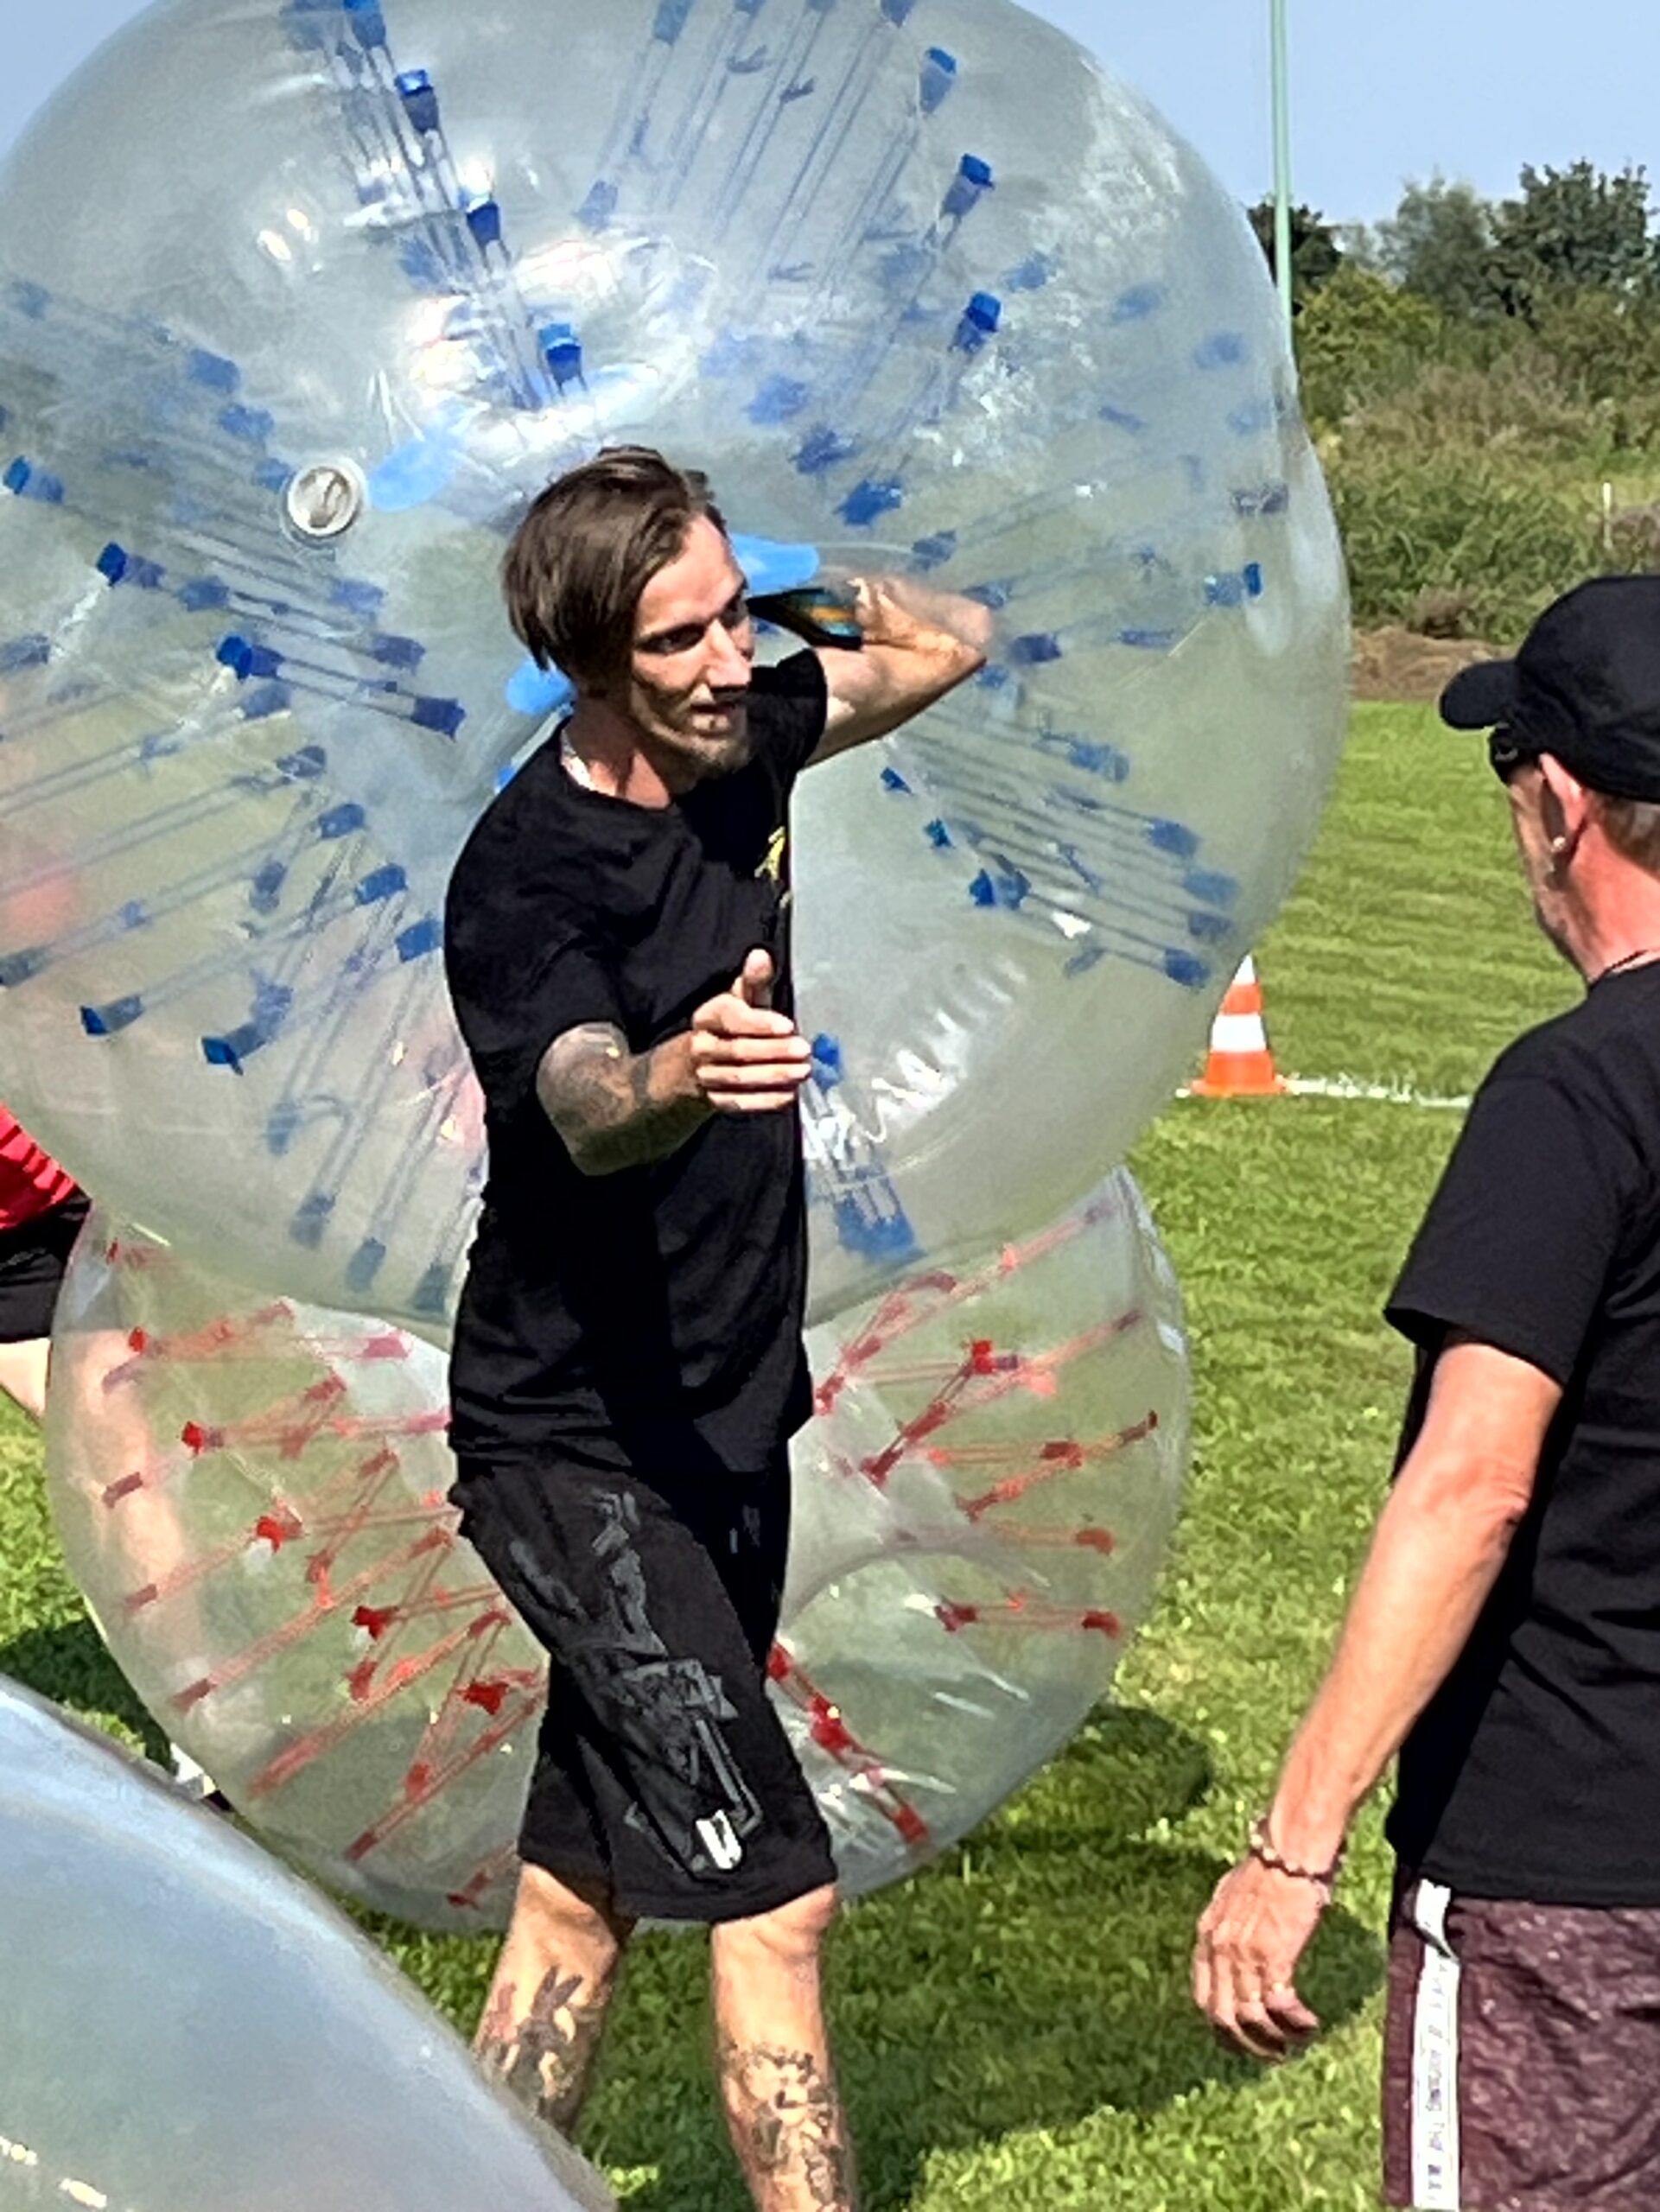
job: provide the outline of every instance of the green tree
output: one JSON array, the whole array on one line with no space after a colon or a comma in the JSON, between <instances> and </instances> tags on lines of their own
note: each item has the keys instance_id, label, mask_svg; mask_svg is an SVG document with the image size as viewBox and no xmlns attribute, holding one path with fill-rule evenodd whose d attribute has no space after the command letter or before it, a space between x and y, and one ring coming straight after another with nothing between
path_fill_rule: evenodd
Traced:
<instances>
[{"instance_id":1,"label":"green tree","mask_svg":"<svg viewBox=\"0 0 1660 2212\"><path fill-rule=\"evenodd\" d=\"M1496 211L1467 181L1448 181L1437 172L1426 182L1408 182L1394 216L1378 226L1377 247L1380 267L1394 282L1454 319L1496 315L1502 307L1492 270Z\"/></svg>"},{"instance_id":2,"label":"green tree","mask_svg":"<svg viewBox=\"0 0 1660 2212\"><path fill-rule=\"evenodd\" d=\"M1317 429L1335 429L1352 413L1404 390L1440 355L1444 318L1428 302L1396 287L1376 272L1345 265L1309 302L1297 325L1297 346L1305 412Z\"/></svg>"},{"instance_id":3,"label":"green tree","mask_svg":"<svg viewBox=\"0 0 1660 2212\"><path fill-rule=\"evenodd\" d=\"M1532 321L1550 293L1595 288L1630 300L1654 295L1660 269L1650 226L1650 187L1644 168L1635 165L1611 176L1582 160L1566 169L1523 168L1518 197L1502 202L1494 213L1493 275L1506 311Z\"/></svg>"},{"instance_id":4,"label":"green tree","mask_svg":"<svg viewBox=\"0 0 1660 2212\"><path fill-rule=\"evenodd\" d=\"M1363 221L1353 220L1334 226L1334 234L1345 266L1384 274L1378 227Z\"/></svg>"},{"instance_id":5,"label":"green tree","mask_svg":"<svg viewBox=\"0 0 1660 2212\"><path fill-rule=\"evenodd\" d=\"M1292 262L1294 308L1299 311L1336 274L1343 257L1335 226L1327 223L1320 212L1300 204L1291 210ZM1275 204L1267 197L1248 211L1249 219L1270 266L1274 268L1275 247Z\"/></svg>"},{"instance_id":6,"label":"green tree","mask_svg":"<svg viewBox=\"0 0 1660 2212\"><path fill-rule=\"evenodd\" d=\"M1562 392L1583 411L1582 444L1589 458L1609 461L1620 455L1660 452L1660 291L1634 297L1588 286L1572 290L1556 289L1541 295L1533 310L1534 342L1552 364Z\"/></svg>"}]
</instances>

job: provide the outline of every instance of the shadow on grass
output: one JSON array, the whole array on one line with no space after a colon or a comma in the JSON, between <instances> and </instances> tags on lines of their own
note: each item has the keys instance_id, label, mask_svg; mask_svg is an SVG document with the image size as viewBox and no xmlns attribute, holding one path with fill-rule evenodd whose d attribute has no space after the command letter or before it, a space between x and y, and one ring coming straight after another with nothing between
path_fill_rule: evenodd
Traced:
<instances>
[{"instance_id":1,"label":"shadow on grass","mask_svg":"<svg viewBox=\"0 0 1660 2212\"><path fill-rule=\"evenodd\" d=\"M1033 1788L940 1866L851 1910L833 1939L828 1971L832 2028L857 2147L867 2212L896 2212L913 2199L931 2153L967 2149L1019 2131L1072 2126L1103 2107L1147 2113L1213 2080L1249 2081L1256 2069L1222 2053L1193 2008L1186 1987L1194 1923L1224 1867L1219 1860L1142 1834L1161 1818L1180 1818L1209 1788L1206 1756L1196 1742L1150 1713L1103 1713ZM702 1942L658 1937L627 1967L602 2088L582 2134L589 2152L616 2170L656 2170L629 2198L629 2212L738 2212L747 2201L722 2144L707 2060L709 2037ZM1340 1910L1329 1914L1306 1973L1306 1993L1329 2027L1352 2015L1382 1977L1382 1949L1375 1936Z\"/></svg>"},{"instance_id":2,"label":"shadow on grass","mask_svg":"<svg viewBox=\"0 0 1660 2212\"><path fill-rule=\"evenodd\" d=\"M167 1738L133 1692L88 1618L26 1630L0 1646L0 1672L77 1713L118 1721L137 1739L147 1756L165 1766L171 1763Z\"/></svg>"}]
</instances>

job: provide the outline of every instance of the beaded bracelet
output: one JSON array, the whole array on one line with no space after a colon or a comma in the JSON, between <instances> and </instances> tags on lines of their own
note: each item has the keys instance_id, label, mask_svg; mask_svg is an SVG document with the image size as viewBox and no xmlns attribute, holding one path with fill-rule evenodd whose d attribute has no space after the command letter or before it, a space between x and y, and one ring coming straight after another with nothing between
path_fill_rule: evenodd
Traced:
<instances>
[{"instance_id":1,"label":"beaded bracelet","mask_svg":"<svg viewBox=\"0 0 1660 2212\"><path fill-rule=\"evenodd\" d=\"M1307 1882L1325 1891L1329 1898L1346 1860L1346 1844L1340 1845L1330 1866L1319 1871L1289 1862L1273 1844L1268 1830L1268 1816L1263 1814L1252 1821L1249 1831L1248 1855L1269 1870L1295 1879Z\"/></svg>"}]
</instances>

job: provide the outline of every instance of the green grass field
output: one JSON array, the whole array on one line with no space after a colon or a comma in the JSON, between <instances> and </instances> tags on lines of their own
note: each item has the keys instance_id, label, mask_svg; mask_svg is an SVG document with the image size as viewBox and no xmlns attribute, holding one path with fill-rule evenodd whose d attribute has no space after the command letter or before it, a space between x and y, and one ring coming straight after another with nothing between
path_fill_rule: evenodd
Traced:
<instances>
[{"instance_id":1,"label":"green grass field","mask_svg":"<svg viewBox=\"0 0 1660 2212\"><path fill-rule=\"evenodd\" d=\"M1090 2206L1120 2212L1332 2212L1373 2204L1381 1918L1388 1871L1375 1812L1364 1820L1351 1873L1313 1953L1307 1987L1330 2031L1307 2057L1267 2075L1222 2056L1190 2010L1185 1983L1193 1921L1267 1790L1288 1727L1316 1676L1388 1475L1407 1364L1377 1311L1457 1127L1456 1114L1412 1104L1295 1097L1270 1102L1175 1103L1135 1159L1186 1290L1199 1394L1190 1502L1154 1617L1120 1675L1119 1702L966 1847L911 1885L848 1915L830 1968L835 2022L870 2212L1053 2212ZM1574 985L1530 928L1499 794L1475 745L1440 734L1428 709L1363 706L1320 842L1282 922L1259 950L1272 1039L1282 1070L1440 1094L1466 1092L1511 1035L1568 1002ZM745 2200L720 2141L703 2056L709 2036L697 1942L656 1937L632 1963L584 2140L639 2212L737 2212ZM156 1739L102 1649L57 1561L42 1509L36 1440L18 1420L0 1427L0 1669L138 1741ZM467 2026L482 1993L490 1945L376 1930L436 2003Z\"/></svg>"}]
</instances>

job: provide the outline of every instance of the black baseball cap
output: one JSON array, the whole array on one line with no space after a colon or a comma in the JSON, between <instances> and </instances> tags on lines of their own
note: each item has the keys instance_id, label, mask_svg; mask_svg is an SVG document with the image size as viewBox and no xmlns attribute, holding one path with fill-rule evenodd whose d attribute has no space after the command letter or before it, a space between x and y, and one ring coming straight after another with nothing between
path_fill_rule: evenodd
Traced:
<instances>
[{"instance_id":1,"label":"black baseball cap","mask_svg":"<svg viewBox=\"0 0 1660 2212\"><path fill-rule=\"evenodd\" d=\"M1513 659L1478 664L1458 675L1441 695L1440 711L1447 724L1459 729L1504 728L1521 760L1551 753L1584 785L1609 797L1660 803L1660 575L1598 578L1569 592L1541 613Z\"/></svg>"}]
</instances>

